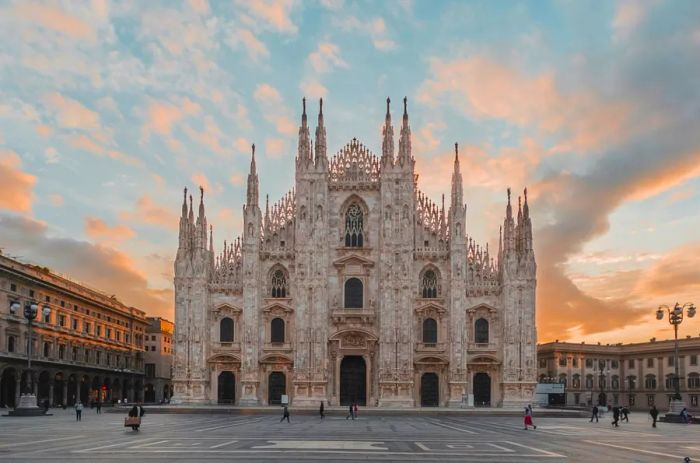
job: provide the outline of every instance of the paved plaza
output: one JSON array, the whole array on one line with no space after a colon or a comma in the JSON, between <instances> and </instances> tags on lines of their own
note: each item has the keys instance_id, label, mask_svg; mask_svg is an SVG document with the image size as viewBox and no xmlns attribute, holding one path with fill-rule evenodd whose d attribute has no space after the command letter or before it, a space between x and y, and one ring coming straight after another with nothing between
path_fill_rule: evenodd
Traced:
<instances>
[{"instance_id":1,"label":"paved plaza","mask_svg":"<svg viewBox=\"0 0 700 463\"><path fill-rule=\"evenodd\" d=\"M320 460L369 461L505 461L636 462L682 461L685 456L700 462L700 425L661 424L653 430L644 414L632 414L630 423L613 430L607 416L597 424L581 418L535 418L537 430L523 430L518 417L413 415L397 416L359 416L355 422L339 415L328 416L322 422L317 416L292 414L291 423L279 422L280 416L268 414L231 415L211 414L146 414L139 433L123 427L123 415L112 413L95 414L94 410L86 409L81 422L76 422L72 410L54 410L54 416L31 418L0 418L0 461L84 461L88 462L137 461L257 461L261 460L294 461Z\"/></svg>"}]
</instances>

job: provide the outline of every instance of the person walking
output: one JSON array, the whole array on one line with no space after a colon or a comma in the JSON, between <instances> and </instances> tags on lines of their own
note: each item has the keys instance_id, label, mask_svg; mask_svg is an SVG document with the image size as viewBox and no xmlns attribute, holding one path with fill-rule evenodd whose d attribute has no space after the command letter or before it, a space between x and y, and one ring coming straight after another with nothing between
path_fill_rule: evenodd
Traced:
<instances>
[{"instance_id":1,"label":"person walking","mask_svg":"<svg viewBox=\"0 0 700 463\"><path fill-rule=\"evenodd\" d=\"M681 420L685 423L687 424L689 421L689 415L687 410L688 409L684 407L680 413Z\"/></svg>"},{"instance_id":2,"label":"person walking","mask_svg":"<svg viewBox=\"0 0 700 463\"><path fill-rule=\"evenodd\" d=\"M79 401L78 401L75 406L76 416L76 421L81 421L81 419L83 407L82 403Z\"/></svg>"},{"instance_id":3,"label":"person walking","mask_svg":"<svg viewBox=\"0 0 700 463\"><path fill-rule=\"evenodd\" d=\"M621 421L625 421L625 422L629 423L629 417L628 419L629 409L626 407L621 407L621 417L622 415Z\"/></svg>"},{"instance_id":4,"label":"person walking","mask_svg":"<svg viewBox=\"0 0 700 463\"><path fill-rule=\"evenodd\" d=\"M353 410L354 418L357 418L358 414L358 406L356 402L353 407Z\"/></svg>"},{"instance_id":5,"label":"person walking","mask_svg":"<svg viewBox=\"0 0 700 463\"><path fill-rule=\"evenodd\" d=\"M286 418L288 423L290 423L290 416L289 412L288 407L287 405L284 405L283 411L283 415L279 422L281 422Z\"/></svg>"},{"instance_id":6,"label":"person walking","mask_svg":"<svg viewBox=\"0 0 700 463\"><path fill-rule=\"evenodd\" d=\"M96 412L97 414L101 414L101 408L102 404L101 401L97 401L96 404Z\"/></svg>"},{"instance_id":7,"label":"person walking","mask_svg":"<svg viewBox=\"0 0 700 463\"><path fill-rule=\"evenodd\" d=\"M347 416L346 417L346 421L347 419L352 417L353 421L355 419L354 412L353 404L351 403L349 406L349 411Z\"/></svg>"},{"instance_id":8,"label":"person walking","mask_svg":"<svg viewBox=\"0 0 700 463\"><path fill-rule=\"evenodd\" d=\"M538 427L533 423L532 416L532 409L531 404L529 404L525 407L524 420L524 429L527 430L529 426L531 426L535 429Z\"/></svg>"},{"instance_id":9,"label":"person walking","mask_svg":"<svg viewBox=\"0 0 700 463\"><path fill-rule=\"evenodd\" d=\"M598 415L599 411L597 405L593 405L591 418L590 421L591 423L595 418L596 423L599 422L599 417Z\"/></svg>"},{"instance_id":10,"label":"person walking","mask_svg":"<svg viewBox=\"0 0 700 463\"><path fill-rule=\"evenodd\" d=\"M613 422L610 424L613 425L615 427L619 427L619 424L618 424L620 416L620 407L614 407L613 410Z\"/></svg>"},{"instance_id":11,"label":"person walking","mask_svg":"<svg viewBox=\"0 0 700 463\"><path fill-rule=\"evenodd\" d=\"M323 401L321 401L320 406L319 413L320 411L320 418L323 420L325 416L324 413L324 405Z\"/></svg>"},{"instance_id":12,"label":"person walking","mask_svg":"<svg viewBox=\"0 0 700 463\"><path fill-rule=\"evenodd\" d=\"M136 404L130 410L127 415L131 418L139 418L139 408ZM139 425L137 424L132 424L130 425L132 429L132 430L137 431L139 430Z\"/></svg>"},{"instance_id":13,"label":"person walking","mask_svg":"<svg viewBox=\"0 0 700 463\"><path fill-rule=\"evenodd\" d=\"M652 426L654 428L656 428L657 418L659 413L654 404L649 412L651 416L653 421Z\"/></svg>"}]
</instances>

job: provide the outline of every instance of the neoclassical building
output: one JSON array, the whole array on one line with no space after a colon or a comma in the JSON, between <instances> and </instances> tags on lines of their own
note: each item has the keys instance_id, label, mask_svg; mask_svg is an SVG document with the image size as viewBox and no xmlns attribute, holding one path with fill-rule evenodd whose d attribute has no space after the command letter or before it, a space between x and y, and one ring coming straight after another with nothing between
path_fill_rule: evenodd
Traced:
<instances>
[{"instance_id":1,"label":"neoclassical building","mask_svg":"<svg viewBox=\"0 0 700 463\"><path fill-rule=\"evenodd\" d=\"M530 402L536 382L535 267L527 193L514 214L509 192L497 254L475 243L467 234L466 211L457 145L448 206L434 203L418 189L405 99L397 153L394 148L394 134L388 100L380 157L355 138L329 158L321 100L313 144L304 104L295 163L295 187L272 206L266 198L261 210L254 145L248 178L242 237L226 243L216 255L202 192L196 217L191 195L183 201L175 268L175 350L173 403L279 404L285 394L292 405L343 405L353 402L368 406L393 407L431 406L458 407L463 405L508 406Z\"/></svg>"}]
</instances>

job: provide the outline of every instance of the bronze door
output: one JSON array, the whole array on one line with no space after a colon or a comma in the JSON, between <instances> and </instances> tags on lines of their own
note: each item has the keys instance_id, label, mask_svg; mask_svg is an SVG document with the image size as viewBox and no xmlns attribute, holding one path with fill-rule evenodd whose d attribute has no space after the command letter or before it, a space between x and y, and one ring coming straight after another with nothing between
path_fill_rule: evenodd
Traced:
<instances>
[{"instance_id":1,"label":"bronze door","mask_svg":"<svg viewBox=\"0 0 700 463\"><path fill-rule=\"evenodd\" d=\"M224 371L219 374L218 379L218 404L235 404L235 377L233 373L229 371Z\"/></svg>"},{"instance_id":2,"label":"bronze door","mask_svg":"<svg viewBox=\"0 0 700 463\"><path fill-rule=\"evenodd\" d=\"M360 405L366 405L366 367L364 359L360 356L345 356L341 362L340 371L340 405L349 405L353 403Z\"/></svg>"},{"instance_id":3,"label":"bronze door","mask_svg":"<svg viewBox=\"0 0 700 463\"><path fill-rule=\"evenodd\" d=\"M436 373L424 373L421 378L421 388L420 392L421 396L421 407L435 407L439 406L439 380Z\"/></svg>"},{"instance_id":4,"label":"bronze door","mask_svg":"<svg viewBox=\"0 0 700 463\"><path fill-rule=\"evenodd\" d=\"M273 404L277 405L281 404L281 396L286 393L286 379L284 373L280 372L273 372L269 375L268 388L268 404L272 405Z\"/></svg>"},{"instance_id":5,"label":"bronze door","mask_svg":"<svg viewBox=\"0 0 700 463\"><path fill-rule=\"evenodd\" d=\"M486 373L478 373L474 375L473 385L474 403L475 406L490 406L491 390L491 381L490 376Z\"/></svg>"}]
</instances>

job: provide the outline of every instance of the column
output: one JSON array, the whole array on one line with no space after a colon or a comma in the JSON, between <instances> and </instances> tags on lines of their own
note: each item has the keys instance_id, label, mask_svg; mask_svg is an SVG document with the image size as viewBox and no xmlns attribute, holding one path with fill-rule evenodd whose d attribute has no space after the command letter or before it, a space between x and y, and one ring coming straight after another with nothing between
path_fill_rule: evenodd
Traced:
<instances>
[{"instance_id":1,"label":"column","mask_svg":"<svg viewBox=\"0 0 700 463\"><path fill-rule=\"evenodd\" d=\"M16 378L15 395L15 407L19 406L19 402L21 391L21 381L22 373L20 370L19 373Z\"/></svg>"},{"instance_id":2,"label":"column","mask_svg":"<svg viewBox=\"0 0 700 463\"><path fill-rule=\"evenodd\" d=\"M53 405L54 395L54 384L53 380L49 380L49 398L48 398L50 406Z\"/></svg>"},{"instance_id":3,"label":"column","mask_svg":"<svg viewBox=\"0 0 700 463\"><path fill-rule=\"evenodd\" d=\"M64 406L67 405L68 401L68 379L64 377L63 381L62 382L62 397L63 395L62 403Z\"/></svg>"}]
</instances>

